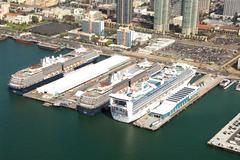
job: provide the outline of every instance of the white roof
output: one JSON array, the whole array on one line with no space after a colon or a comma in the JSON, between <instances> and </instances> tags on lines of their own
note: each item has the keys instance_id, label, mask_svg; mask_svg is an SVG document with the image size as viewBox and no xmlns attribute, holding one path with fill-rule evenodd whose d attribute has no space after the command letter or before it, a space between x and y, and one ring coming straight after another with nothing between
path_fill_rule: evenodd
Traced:
<instances>
[{"instance_id":1,"label":"white roof","mask_svg":"<svg viewBox=\"0 0 240 160\"><path fill-rule=\"evenodd\" d=\"M113 68L117 67L124 63L125 63L131 59L128 57L116 55L95 64L91 64L74 71L67 74L62 78L60 79L45 85L39 88L37 88L37 91L41 93L47 93L53 95L55 95L60 94L77 86L82 84L103 74L107 72Z\"/></svg>"},{"instance_id":2,"label":"white roof","mask_svg":"<svg viewBox=\"0 0 240 160\"><path fill-rule=\"evenodd\" d=\"M132 98L124 94L120 94L116 93L117 94L111 94L108 96L116 99L127 100L129 101L133 99Z\"/></svg>"},{"instance_id":3,"label":"white roof","mask_svg":"<svg viewBox=\"0 0 240 160\"><path fill-rule=\"evenodd\" d=\"M173 110L177 103L169 101L164 101L160 106L151 111L153 113L159 114L160 115L164 115L168 113L172 110Z\"/></svg>"}]
</instances>

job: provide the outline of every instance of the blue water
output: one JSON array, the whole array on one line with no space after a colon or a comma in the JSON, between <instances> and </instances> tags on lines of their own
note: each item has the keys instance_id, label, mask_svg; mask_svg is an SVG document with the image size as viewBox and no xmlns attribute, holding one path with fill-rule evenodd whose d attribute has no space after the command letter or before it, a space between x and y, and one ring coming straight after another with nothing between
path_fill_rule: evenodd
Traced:
<instances>
[{"instance_id":1,"label":"blue water","mask_svg":"<svg viewBox=\"0 0 240 160\"><path fill-rule=\"evenodd\" d=\"M207 146L207 141L215 134L240 111L240 92L236 92L233 87L227 90L216 88L162 128L156 132L152 132L129 125L114 121L108 114L101 113L94 117L86 117L74 111L62 108L48 108L43 106L40 102L9 93L7 89L7 84L11 74L34 63L38 63L40 58L50 55L54 55L52 51L43 50L34 45L30 46L26 46L9 39L0 43L0 142L0 160L57 160L96 159L143 160L147 159L184 160L240 160L238 155Z\"/></svg>"}]
</instances>

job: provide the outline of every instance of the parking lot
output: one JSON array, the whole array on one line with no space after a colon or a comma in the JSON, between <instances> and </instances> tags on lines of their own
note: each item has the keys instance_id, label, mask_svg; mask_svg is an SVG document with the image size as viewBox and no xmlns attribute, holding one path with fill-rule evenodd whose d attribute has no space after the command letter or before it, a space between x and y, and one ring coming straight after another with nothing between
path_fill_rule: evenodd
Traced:
<instances>
[{"instance_id":1,"label":"parking lot","mask_svg":"<svg viewBox=\"0 0 240 160\"><path fill-rule=\"evenodd\" d=\"M164 50L162 50L156 53L157 54L159 54L167 56L171 56L176 57L182 59L186 59L198 62L205 63L214 63L220 65L224 64L227 61L233 58L237 53L236 51L218 48L214 47L206 46L198 46L183 44L177 42Z\"/></svg>"}]
</instances>

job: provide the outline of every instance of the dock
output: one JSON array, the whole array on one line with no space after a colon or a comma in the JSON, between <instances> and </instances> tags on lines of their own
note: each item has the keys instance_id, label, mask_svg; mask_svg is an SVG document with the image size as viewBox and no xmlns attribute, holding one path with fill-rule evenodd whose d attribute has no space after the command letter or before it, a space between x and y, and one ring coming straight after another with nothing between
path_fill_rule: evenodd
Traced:
<instances>
[{"instance_id":1,"label":"dock","mask_svg":"<svg viewBox=\"0 0 240 160\"><path fill-rule=\"evenodd\" d=\"M92 77L89 77L89 79L84 79L77 84L70 88L69 88L61 93L55 95L50 93L44 92L40 92L36 89L24 94L23 96L43 102L44 106L61 107L63 107L68 108L73 110L77 110L77 100L75 95L77 91L86 89L86 88L94 85L98 82L102 81L102 80L107 78L110 74L112 74L129 66L133 63L133 60L127 59L124 63L118 64L115 66L111 67L111 69L105 71L101 74L96 74L95 72L96 75ZM77 71L73 71L77 73L80 69ZM56 83L56 81L52 82L52 83ZM50 83L46 85L50 85L51 83ZM61 79L57 80L57 81L61 81L59 80ZM79 80L78 78L77 83ZM89 68L90 67L86 68L89 69ZM61 78L64 79L64 78L65 77ZM117 58L119 57L114 57ZM66 75L65 78L67 77ZM52 87L55 88L57 87Z\"/></svg>"},{"instance_id":2,"label":"dock","mask_svg":"<svg viewBox=\"0 0 240 160\"><path fill-rule=\"evenodd\" d=\"M45 49L56 51L59 51L61 48L59 45L51 43L45 42L39 42L37 43L38 47Z\"/></svg>"},{"instance_id":3,"label":"dock","mask_svg":"<svg viewBox=\"0 0 240 160\"><path fill-rule=\"evenodd\" d=\"M240 154L240 113L239 113L225 126L210 140L208 141L208 145L222 149L232 152Z\"/></svg>"},{"instance_id":4,"label":"dock","mask_svg":"<svg viewBox=\"0 0 240 160\"><path fill-rule=\"evenodd\" d=\"M187 109L189 106L202 97L211 90L218 85L221 80L223 80L223 77L215 76L208 74L199 79L191 85L195 86L199 86L200 87L199 92L196 96L189 101L187 103L174 113L168 117L164 119L162 119L155 117L151 116L150 113L148 113L139 119L134 122L133 125L138 127L153 131L155 131L157 130L165 124L175 117L181 112Z\"/></svg>"}]
</instances>

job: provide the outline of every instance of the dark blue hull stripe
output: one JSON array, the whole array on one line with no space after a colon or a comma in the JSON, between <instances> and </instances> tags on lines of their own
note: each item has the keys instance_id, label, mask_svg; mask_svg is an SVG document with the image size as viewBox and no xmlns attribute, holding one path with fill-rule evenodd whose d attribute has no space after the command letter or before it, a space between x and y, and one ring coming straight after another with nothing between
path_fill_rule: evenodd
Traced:
<instances>
[{"instance_id":1,"label":"dark blue hull stripe","mask_svg":"<svg viewBox=\"0 0 240 160\"><path fill-rule=\"evenodd\" d=\"M32 85L25 88L21 88L21 89L14 88L10 86L9 87L10 90L14 93L20 95L22 95L35 89L49 83L54 81L63 77L63 73L59 74L55 76L42 81Z\"/></svg>"}]
</instances>

